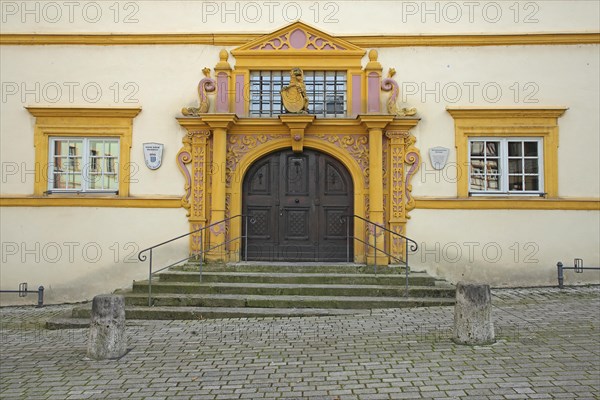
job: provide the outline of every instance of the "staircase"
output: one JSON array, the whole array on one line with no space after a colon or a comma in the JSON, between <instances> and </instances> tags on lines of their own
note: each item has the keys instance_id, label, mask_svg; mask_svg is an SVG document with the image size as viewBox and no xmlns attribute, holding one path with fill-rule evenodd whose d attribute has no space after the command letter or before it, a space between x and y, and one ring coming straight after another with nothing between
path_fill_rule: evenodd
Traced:
<instances>
[{"instance_id":1,"label":"staircase","mask_svg":"<svg viewBox=\"0 0 600 400\"><path fill-rule=\"evenodd\" d=\"M350 314L366 312L371 309L453 305L455 291L453 286L422 273L410 272L409 277L409 294L405 296L405 276L403 268L379 267L376 274L374 268L355 264L279 263L252 263L204 265L201 283L198 264L189 263L179 267L174 267L156 276L152 283L152 306L148 307L148 281L135 281L131 290L118 292L126 297L126 319L187 319L308 316ZM87 307L74 309L73 318L89 318L91 310Z\"/></svg>"}]
</instances>

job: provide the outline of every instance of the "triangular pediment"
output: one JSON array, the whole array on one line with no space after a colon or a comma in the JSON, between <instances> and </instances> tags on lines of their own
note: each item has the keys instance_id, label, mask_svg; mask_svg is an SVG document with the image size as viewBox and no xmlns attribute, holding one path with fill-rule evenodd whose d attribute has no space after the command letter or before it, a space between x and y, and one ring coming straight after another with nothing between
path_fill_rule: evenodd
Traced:
<instances>
[{"instance_id":1,"label":"triangular pediment","mask_svg":"<svg viewBox=\"0 0 600 400\"><path fill-rule=\"evenodd\" d=\"M230 52L235 56L258 52L264 52L263 55L271 52L302 53L306 55L316 55L320 52L334 52L339 54L364 56L365 50L343 39L337 38L299 21L297 21L274 32L260 37Z\"/></svg>"}]
</instances>

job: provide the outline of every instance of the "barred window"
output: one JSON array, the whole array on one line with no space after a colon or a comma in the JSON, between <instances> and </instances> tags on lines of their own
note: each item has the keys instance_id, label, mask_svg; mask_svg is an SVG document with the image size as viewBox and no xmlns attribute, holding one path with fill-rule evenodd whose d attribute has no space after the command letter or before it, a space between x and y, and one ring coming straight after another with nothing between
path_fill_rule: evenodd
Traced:
<instances>
[{"instance_id":1,"label":"barred window","mask_svg":"<svg viewBox=\"0 0 600 400\"><path fill-rule=\"evenodd\" d=\"M309 102L309 113L319 116L332 118L337 117L345 117L347 112L347 86L346 73L342 71L304 71L304 81ZM280 94L281 90L290 83L289 71L252 71L250 77L250 116L263 117L270 117L285 113Z\"/></svg>"}]
</instances>

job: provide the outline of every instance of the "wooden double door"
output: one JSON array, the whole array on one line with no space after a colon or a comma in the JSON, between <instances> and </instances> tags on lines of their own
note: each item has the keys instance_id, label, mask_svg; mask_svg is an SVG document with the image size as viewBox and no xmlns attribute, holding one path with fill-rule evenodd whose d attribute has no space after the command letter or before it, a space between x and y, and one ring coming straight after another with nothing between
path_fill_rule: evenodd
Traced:
<instances>
[{"instance_id":1,"label":"wooden double door","mask_svg":"<svg viewBox=\"0 0 600 400\"><path fill-rule=\"evenodd\" d=\"M246 175L243 184L243 214L249 216L247 224L247 245L244 241L242 250L249 260L308 261L339 261L352 260L352 241L348 241L348 233L353 234L352 219L343 217L353 214L353 184L349 172L339 161L325 154L312 150L306 149L301 153L293 153L290 149L270 154L255 162Z\"/></svg>"}]
</instances>

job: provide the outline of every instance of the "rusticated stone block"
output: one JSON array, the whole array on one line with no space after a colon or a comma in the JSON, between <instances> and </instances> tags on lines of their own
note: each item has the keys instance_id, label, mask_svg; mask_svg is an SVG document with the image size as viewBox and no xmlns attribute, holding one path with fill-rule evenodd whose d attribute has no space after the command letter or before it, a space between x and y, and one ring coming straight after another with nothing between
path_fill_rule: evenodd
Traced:
<instances>
[{"instance_id":1,"label":"rusticated stone block","mask_svg":"<svg viewBox=\"0 0 600 400\"><path fill-rule=\"evenodd\" d=\"M491 316L491 294L489 285L466 284L458 283L456 291L456 298L454 320L454 331L453 338L454 342L461 344L477 345L495 343L495 335L494 328Z\"/></svg>"},{"instance_id":2,"label":"rusticated stone block","mask_svg":"<svg viewBox=\"0 0 600 400\"><path fill-rule=\"evenodd\" d=\"M124 297L119 295L99 295L94 297L93 301L87 351L88 357L98 360L107 359L114 359L122 357L127 351L127 345L125 333L125 304Z\"/></svg>"}]
</instances>

